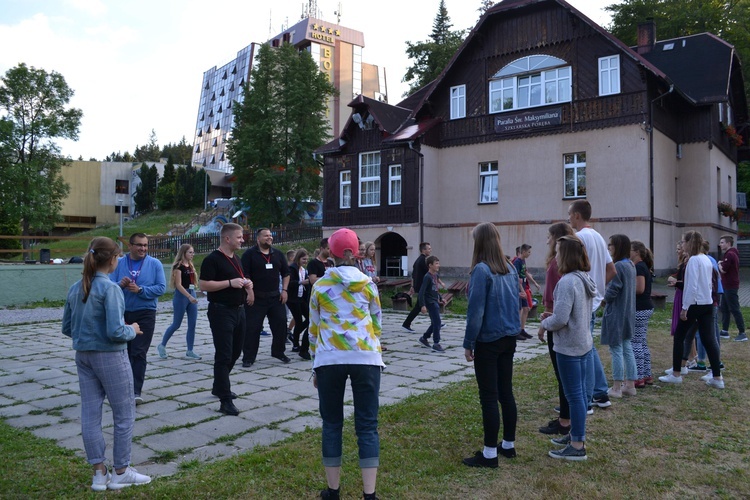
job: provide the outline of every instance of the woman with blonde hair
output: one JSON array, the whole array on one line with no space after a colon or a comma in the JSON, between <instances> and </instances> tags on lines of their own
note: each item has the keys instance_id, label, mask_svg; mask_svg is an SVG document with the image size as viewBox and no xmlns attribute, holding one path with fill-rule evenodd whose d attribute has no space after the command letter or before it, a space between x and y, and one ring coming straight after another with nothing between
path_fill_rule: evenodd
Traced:
<instances>
[{"instance_id":1,"label":"woman with blonde hair","mask_svg":"<svg viewBox=\"0 0 750 500\"><path fill-rule=\"evenodd\" d=\"M72 338L80 389L82 436L87 460L93 467L92 490L97 491L120 489L129 486L149 483L151 478L138 472L130 466L132 439L135 417L134 382L126 344L142 332L137 322L127 326L124 322L125 305L123 293L118 284L111 281L108 275L117 267L120 249L114 241L103 236L92 239L84 259L82 279L71 286L64 307L62 333ZM105 396L112 411L113 425L113 470L111 474L105 463L106 442L102 430L102 410Z\"/></svg>"},{"instance_id":2,"label":"woman with blonde hair","mask_svg":"<svg viewBox=\"0 0 750 500\"><path fill-rule=\"evenodd\" d=\"M192 246L184 243L179 249L173 263L170 284L174 288L173 303L173 321L164 334L161 342L157 347L160 358L164 359L168 357L166 350L166 346L173 333L180 327L186 312L188 317L188 328L186 338L187 345L186 358L200 360L201 356L194 353L195 330L197 318L196 273L193 261L195 252Z\"/></svg>"},{"instance_id":3,"label":"woman with blonde hair","mask_svg":"<svg viewBox=\"0 0 750 500\"><path fill-rule=\"evenodd\" d=\"M363 272L373 280L373 282L378 283L379 279L377 270L377 266L375 254L376 252L376 248L374 242L369 241L364 244L364 256L362 263L364 270Z\"/></svg>"},{"instance_id":4,"label":"woman with blonde hair","mask_svg":"<svg viewBox=\"0 0 750 500\"><path fill-rule=\"evenodd\" d=\"M484 448L470 457L463 459L464 464L471 467L498 468L498 453L508 459L516 456L515 444L517 417L517 408L512 389L513 359L516 348L517 337L521 330L520 319L518 312L518 274L503 252L500 234L492 223L481 223L473 229L474 246L471 267L466 328L463 344L466 362L473 362L482 412L484 439ZM503 436L502 442L498 443L500 424L499 401L502 412Z\"/></svg>"}]
</instances>

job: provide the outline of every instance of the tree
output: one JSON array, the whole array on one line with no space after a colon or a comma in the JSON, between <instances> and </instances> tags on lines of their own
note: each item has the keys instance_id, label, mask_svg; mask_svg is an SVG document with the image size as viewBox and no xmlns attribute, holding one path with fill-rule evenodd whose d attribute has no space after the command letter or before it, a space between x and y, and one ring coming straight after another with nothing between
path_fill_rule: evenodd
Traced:
<instances>
[{"instance_id":1,"label":"tree","mask_svg":"<svg viewBox=\"0 0 750 500\"><path fill-rule=\"evenodd\" d=\"M74 93L61 74L31 67L21 64L8 70L0 82L0 158L0 212L13 221L19 221L22 235L27 236L33 232L51 229L60 218L63 202L70 190L62 177L61 171L67 160L62 157L54 139L61 138L77 140L82 110L66 107ZM23 247L28 257L29 240L23 239Z\"/></svg>"},{"instance_id":2,"label":"tree","mask_svg":"<svg viewBox=\"0 0 750 500\"><path fill-rule=\"evenodd\" d=\"M187 143L185 136L183 136L180 142L176 144L168 143L162 150L160 154L160 158L167 158L171 155L173 158L175 163L179 165L187 165L192 163L193 148L192 145Z\"/></svg>"},{"instance_id":3,"label":"tree","mask_svg":"<svg viewBox=\"0 0 750 500\"><path fill-rule=\"evenodd\" d=\"M148 161L152 161L156 162L160 161L161 156L160 155L161 151L158 145L155 131L152 129L149 140L149 144L142 147L136 146L134 153L135 161L141 162Z\"/></svg>"},{"instance_id":4,"label":"tree","mask_svg":"<svg viewBox=\"0 0 750 500\"><path fill-rule=\"evenodd\" d=\"M410 94L437 78L450 61L463 41L465 33L463 30L451 31L452 25L444 1L441 0L437 14L433 23L433 29L429 40L415 43L407 41L406 53L410 59L414 60L413 66L409 67L402 81L409 84L409 89L405 95Z\"/></svg>"},{"instance_id":5,"label":"tree","mask_svg":"<svg viewBox=\"0 0 750 500\"><path fill-rule=\"evenodd\" d=\"M494 4L495 2L492 0L481 0L480 5L481 6L477 9L480 14L480 17L486 13Z\"/></svg>"},{"instance_id":6,"label":"tree","mask_svg":"<svg viewBox=\"0 0 750 500\"><path fill-rule=\"evenodd\" d=\"M150 212L155 209L156 201L158 177L158 173L155 166L150 167L144 162L139 170L137 174L141 181L137 187L134 195L135 211L138 214L144 214Z\"/></svg>"},{"instance_id":7,"label":"tree","mask_svg":"<svg viewBox=\"0 0 750 500\"><path fill-rule=\"evenodd\" d=\"M337 92L307 51L300 52L290 43L277 48L264 45L260 48L257 67L252 70L248 84L244 88L244 101L235 105L235 124L227 148L230 161L234 168L238 196L251 209L248 215L252 225L266 225L296 221L301 218L302 201L321 198L320 166L313 156L313 151L323 144L328 134L328 123L326 119L327 100Z\"/></svg>"},{"instance_id":8,"label":"tree","mask_svg":"<svg viewBox=\"0 0 750 500\"><path fill-rule=\"evenodd\" d=\"M135 161L132 155L127 151L123 154L119 152L113 152L105 158L104 162L133 162Z\"/></svg>"},{"instance_id":9,"label":"tree","mask_svg":"<svg viewBox=\"0 0 750 500\"><path fill-rule=\"evenodd\" d=\"M175 208L175 167L171 156L170 155L164 169L164 173L161 180L159 182L157 192L157 202L159 210L169 210Z\"/></svg>"}]
</instances>

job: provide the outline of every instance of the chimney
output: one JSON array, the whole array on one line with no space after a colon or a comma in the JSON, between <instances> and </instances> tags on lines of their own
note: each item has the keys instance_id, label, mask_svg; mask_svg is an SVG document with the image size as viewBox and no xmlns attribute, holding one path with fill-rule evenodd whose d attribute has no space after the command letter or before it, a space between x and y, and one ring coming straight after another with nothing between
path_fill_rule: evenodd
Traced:
<instances>
[{"instance_id":1,"label":"chimney","mask_svg":"<svg viewBox=\"0 0 750 500\"><path fill-rule=\"evenodd\" d=\"M638 24L637 39L637 54L644 54L649 52L654 48L656 41L656 30L653 18L647 18L646 21Z\"/></svg>"}]
</instances>

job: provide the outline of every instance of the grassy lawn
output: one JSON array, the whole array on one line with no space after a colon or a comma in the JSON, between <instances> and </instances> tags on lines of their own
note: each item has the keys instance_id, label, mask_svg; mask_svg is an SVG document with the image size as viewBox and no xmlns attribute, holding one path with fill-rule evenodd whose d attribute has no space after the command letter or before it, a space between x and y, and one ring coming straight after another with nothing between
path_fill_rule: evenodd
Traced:
<instances>
[{"instance_id":1,"label":"grassy lawn","mask_svg":"<svg viewBox=\"0 0 750 500\"><path fill-rule=\"evenodd\" d=\"M596 410L587 427L589 461L575 464L548 458L546 452L554 447L536 429L554 416L557 390L547 356L515 365L514 384L519 413L517 435L518 459L501 460L499 470L475 470L462 466L460 460L482 447L481 415L474 380L455 384L444 390L412 397L397 405L380 409L381 461L377 490L380 498L743 498L750 496L750 449L748 400L750 396L750 367L747 362L750 345L723 341L726 387L723 392L708 387L692 372L681 386L655 385L638 391L638 396L618 400L608 409ZM312 498L326 485L320 459L320 430L307 430L285 441L228 459L211 463L188 462L177 476L157 479L151 485L120 491L120 497L157 498ZM80 497L89 494L90 470L85 461L47 441L0 423L0 497ZM665 310L652 319L649 337L655 377L671 363L671 344L669 316ZM352 421L348 420L345 429L342 493L345 498L362 498ZM599 349L609 375L610 360L607 348Z\"/></svg>"}]
</instances>

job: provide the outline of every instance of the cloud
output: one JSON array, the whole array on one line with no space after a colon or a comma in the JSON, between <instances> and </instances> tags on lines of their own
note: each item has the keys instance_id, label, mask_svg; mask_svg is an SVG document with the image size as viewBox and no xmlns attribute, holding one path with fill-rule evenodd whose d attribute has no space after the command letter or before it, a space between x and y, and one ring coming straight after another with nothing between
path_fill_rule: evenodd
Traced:
<instances>
[{"instance_id":1,"label":"cloud","mask_svg":"<svg viewBox=\"0 0 750 500\"><path fill-rule=\"evenodd\" d=\"M73 8L86 13L94 17L101 17L107 13L107 8L101 0L66 0L65 4Z\"/></svg>"}]
</instances>

